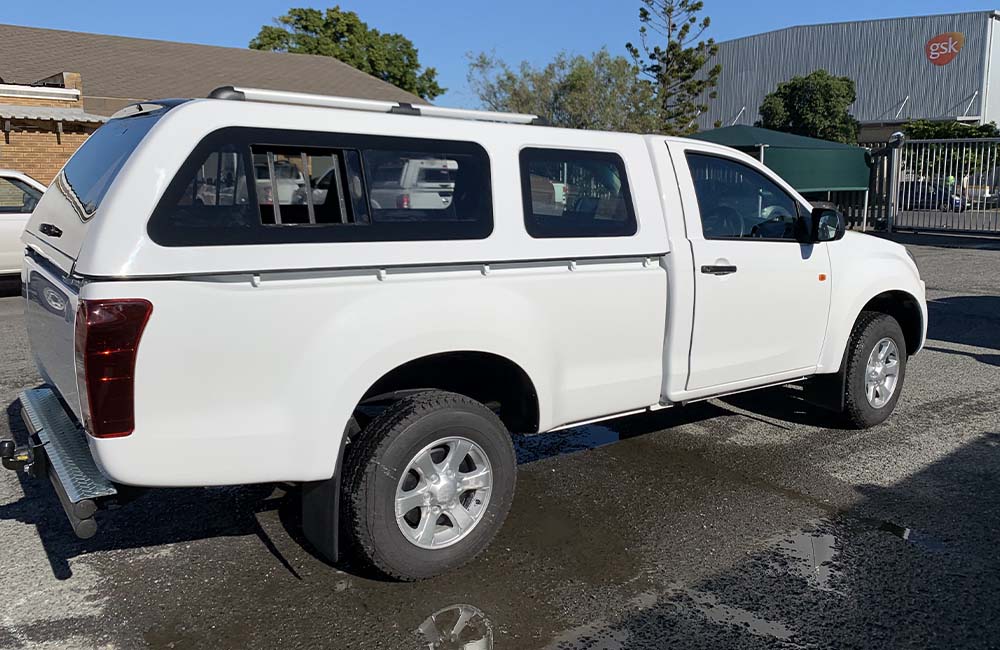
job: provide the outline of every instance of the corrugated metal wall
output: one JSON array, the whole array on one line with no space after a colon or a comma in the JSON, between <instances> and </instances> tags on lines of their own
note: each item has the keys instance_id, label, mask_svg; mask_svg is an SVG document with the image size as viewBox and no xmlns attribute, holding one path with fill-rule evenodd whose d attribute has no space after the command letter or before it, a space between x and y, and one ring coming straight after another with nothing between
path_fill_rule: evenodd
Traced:
<instances>
[{"instance_id":1,"label":"corrugated metal wall","mask_svg":"<svg viewBox=\"0 0 1000 650\"><path fill-rule=\"evenodd\" d=\"M992 12L968 13L794 27L720 43L718 61L722 66L717 99L707 101L710 108L697 119L700 129L712 128L717 120L728 126L740 115L735 124L753 124L758 118L758 109L766 94L773 91L778 83L820 69L856 80L857 100L852 108L853 115L862 122L893 121L901 104L909 97L898 119L939 118L963 115L973 99L968 115L980 115ZM933 65L926 56L924 46L930 38L946 32L962 32L966 41L958 55L946 65Z\"/></svg>"}]
</instances>

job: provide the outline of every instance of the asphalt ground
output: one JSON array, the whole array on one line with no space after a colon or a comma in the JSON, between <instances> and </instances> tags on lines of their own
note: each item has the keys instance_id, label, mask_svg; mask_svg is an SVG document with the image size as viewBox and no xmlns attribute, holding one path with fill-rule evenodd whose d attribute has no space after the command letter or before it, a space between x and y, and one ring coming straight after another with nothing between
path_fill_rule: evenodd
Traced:
<instances>
[{"instance_id":1,"label":"asphalt ground","mask_svg":"<svg viewBox=\"0 0 1000 650\"><path fill-rule=\"evenodd\" d=\"M74 537L49 484L0 473L0 648L538 648L1000 648L1000 417L1000 246L973 239L908 237L929 287L930 333L926 350L910 362L899 408L886 424L869 431L844 430L825 412L803 402L794 386L773 389L552 434L517 439L520 469L517 497L502 533L482 556L454 574L412 585L376 581L347 566L331 567L316 558L302 539L295 488L274 485L154 491L116 510L101 514L99 536L83 542ZM23 434L13 406L18 390L39 383L27 346L19 297L0 298L0 401L9 407L0 434Z\"/></svg>"}]
</instances>

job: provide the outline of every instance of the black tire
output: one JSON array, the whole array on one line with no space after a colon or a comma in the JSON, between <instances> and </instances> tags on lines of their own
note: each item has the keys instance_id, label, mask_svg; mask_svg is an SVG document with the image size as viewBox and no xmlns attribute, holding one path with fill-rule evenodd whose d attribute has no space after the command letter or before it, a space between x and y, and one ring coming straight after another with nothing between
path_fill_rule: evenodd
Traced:
<instances>
[{"instance_id":1,"label":"black tire","mask_svg":"<svg viewBox=\"0 0 1000 650\"><path fill-rule=\"evenodd\" d=\"M849 343L846 358L845 405L845 417L848 424L856 429L866 429L877 425L886 420L893 411L900 396L904 385L907 357L905 338L898 322L891 316L877 312L862 312L854 326ZM882 407L876 408L869 403L866 393L866 372L868 360L877 343L884 338L891 338L898 351L898 376L892 396Z\"/></svg>"},{"instance_id":2,"label":"black tire","mask_svg":"<svg viewBox=\"0 0 1000 650\"><path fill-rule=\"evenodd\" d=\"M462 566L484 550L501 527L509 511L515 492L516 460L510 434L496 415L482 404L462 395L441 391L428 391L399 399L373 419L349 446L345 461L343 490L345 526L351 551L355 558L387 578L404 581L426 579ZM493 482L485 510L471 531L452 545L435 549L420 548L404 536L395 517L395 498L400 479L411 461L420 451L439 440L459 434L479 446L489 461Z\"/></svg>"}]
</instances>

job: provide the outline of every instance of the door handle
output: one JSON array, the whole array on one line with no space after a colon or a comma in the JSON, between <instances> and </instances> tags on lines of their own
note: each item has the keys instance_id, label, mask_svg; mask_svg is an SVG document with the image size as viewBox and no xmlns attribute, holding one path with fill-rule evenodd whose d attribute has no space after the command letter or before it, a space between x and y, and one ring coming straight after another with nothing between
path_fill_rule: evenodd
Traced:
<instances>
[{"instance_id":1,"label":"door handle","mask_svg":"<svg viewBox=\"0 0 1000 650\"><path fill-rule=\"evenodd\" d=\"M703 265L701 268L701 273L705 274L721 276L724 275L728 275L737 272L737 267L733 265Z\"/></svg>"}]
</instances>

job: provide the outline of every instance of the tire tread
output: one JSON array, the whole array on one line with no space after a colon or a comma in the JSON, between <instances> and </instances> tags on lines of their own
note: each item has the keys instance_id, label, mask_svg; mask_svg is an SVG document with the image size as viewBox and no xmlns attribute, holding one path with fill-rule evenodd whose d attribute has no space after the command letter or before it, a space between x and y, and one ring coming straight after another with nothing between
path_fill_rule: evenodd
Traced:
<instances>
[{"instance_id":1,"label":"tire tread","mask_svg":"<svg viewBox=\"0 0 1000 650\"><path fill-rule=\"evenodd\" d=\"M867 364L866 349L866 342L869 332L885 323L896 327L900 335L900 343L905 343L902 339L902 332L897 321L891 316L882 312L872 311L863 311L856 322L851 334L846 360L846 385L844 405L844 414L848 424L857 429L868 428L879 422L872 422L870 416L871 408L868 404L866 394L855 390L852 380L857 372L858 364ZM900 363L904 365L901 370L900 381L905 378L905 356L901 356ZM901 355L905 355L906 345L897 345ZM897 400L902 387L900 383L893 398Z\"/></svg>"},{"instance_id":2,"label":"tire tread","mask_svg":"<svg viewBox=\"0 0 1000 650\"><path fill-rule=\"evenodd\" d=\"M345 463L346 468L343 487L346 498L346 532L355 551L354 556L379 574L396 581L413 581L420 578L397 571L380 555L372 532L368 526L367 512L369 495L365 487L368 477L379 469L380 465L372 460L380 457L393 440L393 433L404 429L431 411L449 407L461 406L477 411L493 421L501 430L506 431L504 425L494 413L480 403L464 395L440 390L429 390L399 399L374 418L348 447ZM451 568L456 569L472 560L483 548ZM495 524L498 529L503 525L507 512L502 512Z\"/></svg>"}]
</instances>

